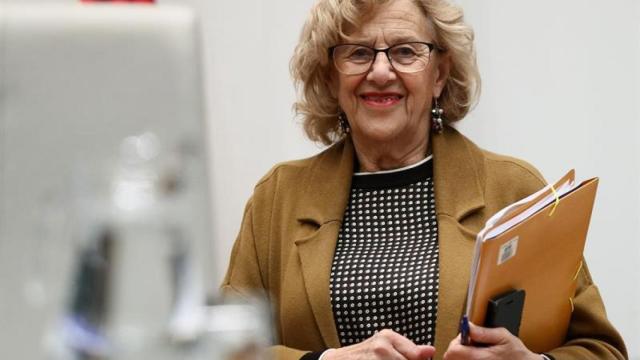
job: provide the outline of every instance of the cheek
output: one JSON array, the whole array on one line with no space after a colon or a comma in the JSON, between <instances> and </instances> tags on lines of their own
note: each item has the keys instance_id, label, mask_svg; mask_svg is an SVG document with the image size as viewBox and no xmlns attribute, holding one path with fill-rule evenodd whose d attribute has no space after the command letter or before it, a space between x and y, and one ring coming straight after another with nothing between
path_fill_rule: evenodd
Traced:
<instances>
[{"instance_id":1,"label":"cheek","mask_svg":"<svg viewBox=\"0 0 640 360\"><path fill-rule=\"evenodd\" d=\"M413 111L418 112L423 112L427 110L431 106L433 94L432 83L431 85L432 80L430 77L426 76L418 79L414 82L407 84L407 86L409 93L410 101L408 102L408 106L411 106Z\"/></svg>"},{"instance_id":2,"label":"cheek","mask_svg":"<svg viewBox=\"0 0 640 360\"><path fill-rule=\"evenodd\" d=\"M415 89L412 89L409 93L407 101L408 112L409 111L412 113L420 113L424 111L426 107L428 107L430 103L429 93L428 93L427 89L423 88L419 88Z\"/></svg>"},{"instance_id":3,"label":"cheek","mask_svg":"<svg viewBox=\"0 0 640 360\"><path fill-rule=\"evenodd\" d=\"M338 89L338 100L340 104L343 108L348 107L354 107L357 103L358 98L357 97L356 92L360 82L358 79L348 79L341 79Z\"/></svg>"}]
</instances>

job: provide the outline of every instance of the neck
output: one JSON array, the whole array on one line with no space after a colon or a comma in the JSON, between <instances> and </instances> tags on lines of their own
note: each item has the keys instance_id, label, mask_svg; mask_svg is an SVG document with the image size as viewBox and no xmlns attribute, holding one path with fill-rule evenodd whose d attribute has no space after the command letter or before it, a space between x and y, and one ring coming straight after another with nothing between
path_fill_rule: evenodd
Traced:
<instances>
[{"instance_id":1,"label":"neck","mask_svg":"<svg viewBox=\"0 0 640 360\"><path fill-rule=\"evenodd\" d=\"M400 168L412 165L419 162L427 157L430 153L429 140L428 136L424 136L420 141L402 146L398 146L398 144L393 142L372 144L360 141L354 137L353 142L359 164L358 172L373 172Z\"/></svg>"}]
</instances>

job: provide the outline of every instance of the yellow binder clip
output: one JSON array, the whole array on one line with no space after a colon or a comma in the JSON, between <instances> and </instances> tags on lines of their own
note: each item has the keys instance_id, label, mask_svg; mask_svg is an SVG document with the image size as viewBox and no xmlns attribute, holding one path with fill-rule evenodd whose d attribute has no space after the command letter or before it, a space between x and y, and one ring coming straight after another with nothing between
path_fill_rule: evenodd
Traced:
<instances>
[{"instance_id":1,"label":"yellow binder clip","mask_svg":"<svg viewBox=\"0 0 640 360\"><path fill-rule=\"evenodd\" d=\"M558 195L553 185L551 185L551 189L555 198L555 200L554 204L549 213L548 216L552 216L556 209L559 204L560 200Z\"/></svg>"},{"instance_id":2,"label":"yellow binder clip","mask_svg":"<svg viewBox=\"0 0 640 360\"><path fill-rule=\"evenodd\" d=\"M583 266L583 261L580 261L578 268L573 278L574 282L576 280Z\"/></svg>"}]
</instances>

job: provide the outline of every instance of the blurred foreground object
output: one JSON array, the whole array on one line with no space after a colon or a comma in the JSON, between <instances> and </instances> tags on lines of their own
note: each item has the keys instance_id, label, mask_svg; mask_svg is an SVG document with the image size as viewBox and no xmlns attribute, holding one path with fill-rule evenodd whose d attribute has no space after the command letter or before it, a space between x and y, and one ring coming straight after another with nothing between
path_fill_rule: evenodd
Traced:
<instances>
[{"instance_id":1,"label":"blurred foreground object","mask_svg":"<svg viewBox=\"0 0 640 360\"><path fill-rule=\"evenodd\" d=\"M269 360L267 349L273 342L271 310L265 298L257 297L249 299L226 299L218 301L208 307L208 311L206 343L209 349L209 359L239 360Z\"/></svg>"},{"instance_id":2,"label":"blurred foreground object","mask_svg":"<svg viewBox=\"0 0 640 360\"><path fill-rule=\"evenodd\" d=\"M206 306L199 279L193 267L193 244L185 236L185 230L173 212L180 187L171 184L183 182L176 172L175 156L162 155L157 137L150 133L125 138L120 148L120 157L108 171L90 171L91 177L83 178L84 190L76 197L77 203L73 218L78 220L75 237L80 239L66 310L49 336L48 355L50 359L107 359L266 360L266 350L271 341L271 313L265 298L255 297L247 299L223 299Z\"/></svg>"},{"instance_id":3,"label":"blurred foreground object","mask_svg":"<svg viewBox=\"0 0 640 360\"><path fill-rule=\"evenodd\" d=\"M56 359L128 359L132 358L183 359L191 358L194 352L193 347L204 335L206 323L202 280L195 268L194 251L195 246L180 212L180 199L189 181L184 178L182 157L162 151L160 139L151 132L125 138L121 143L117 158L110 167L82 171L73 189L77 191L72 219L74 224L73 237L77 245L75 265L67 297L67 308L63 310L59 323L49 331L49 355Z\"/></svg>"},{"instance_id":4,"label":"blurred foreground object","mask_svg":"<svg viewBox=\"0 0 640 360\"><path fill-rule=\"evenodd\" d=\"M109 354L109 341L103 342L96 329L105 329L105 338L145 342L148 336L166 339L163 343L177 351L162 351L163 358L186 358L177 345L191 342L203 334L206 326L201 322L205 292L214 288L210 223L210 201L202 92L198 24L191 10L178 7L130 5L23 5L0 3L0 295L0 317L5 325L0 328L0 358L47 359L62 353L59 340L70 334L79 347L95 344L96 354Z\"/></svg>"}]
</instances>

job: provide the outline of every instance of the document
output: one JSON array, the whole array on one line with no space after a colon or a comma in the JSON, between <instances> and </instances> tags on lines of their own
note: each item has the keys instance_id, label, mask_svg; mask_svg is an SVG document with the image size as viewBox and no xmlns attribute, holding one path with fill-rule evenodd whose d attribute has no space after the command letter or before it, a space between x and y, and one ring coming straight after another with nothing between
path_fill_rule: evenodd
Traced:
<instances>
[{"instance_id":1,"label":"document","mask_svg":"<svg viewBox=\"0 0 640 360\"><path fill-rule=\"evenodd\" d=\"M577 184L575 180L575 171L571 170L556 182L523 199L504 208L489 219L482 230L477 235L466 304L466 314L473 323L484 325L489 301L517 289L526 291L520 326L519 336L530 350L538 352L546 351L563 344L573 308L572 298L575 292L577 276L582 266L582 256L598 182L597 177Z\"/></svg>"}]
</instances>

